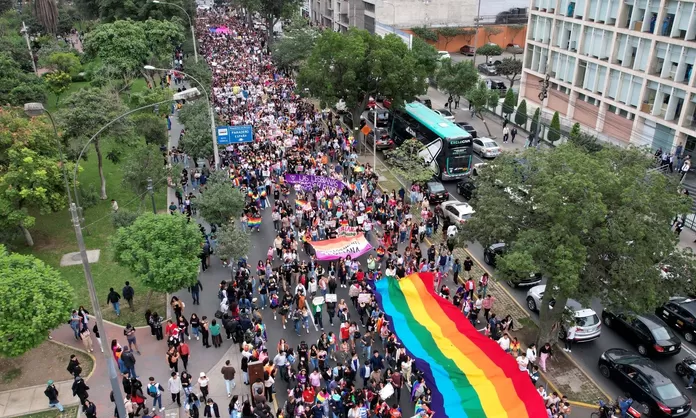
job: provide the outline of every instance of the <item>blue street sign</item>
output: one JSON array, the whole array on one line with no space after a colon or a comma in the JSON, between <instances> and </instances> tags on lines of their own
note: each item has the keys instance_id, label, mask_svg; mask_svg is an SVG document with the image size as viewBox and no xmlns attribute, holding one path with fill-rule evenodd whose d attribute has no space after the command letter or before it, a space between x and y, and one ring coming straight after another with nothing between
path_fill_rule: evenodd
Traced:
<instances>
[{"instance_id":1,"label":"blue street sign","mask_svg":"<svg viewBox=\"0 0 696 418\"><path fill-rule=\"evenodd\" d=\"M235 144L253 142L253 127L250 125L239 125L237 126L221 126L217 127L217 138L218 144L223 145Z\"/></svg>"}]
</instances>

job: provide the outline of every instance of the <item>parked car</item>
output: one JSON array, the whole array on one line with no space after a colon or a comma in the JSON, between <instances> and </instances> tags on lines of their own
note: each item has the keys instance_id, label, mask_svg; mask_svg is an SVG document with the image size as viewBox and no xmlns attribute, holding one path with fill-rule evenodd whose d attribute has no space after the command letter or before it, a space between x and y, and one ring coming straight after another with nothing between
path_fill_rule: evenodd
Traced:
<instances>
[{"instance_id":1,"label":"parked car","mask_svg":"<svg viewBox=\"0 0 696 418\"><path fill-rule=\"evenodd\" d=\"M367 110L374 109L376 108L376 101L374 97L369 97L367 105Z\"/></svg>"},{"instance_id":2,"label":"parked car","mask_svg":"<svg viewBox=\"0 0 696 418\"><path fill-rule=\"evenodd\" d=\"M374 123L376 115L376 127L389 127L391 119L391 115L387 109L372 109L367 114L367 119L370 123Z\"/></svg>"},{"instance_id":3,"label":"parked car","mask_svg":"<svg viewBox=\"0 0 696 418\"><path fill-rule=\"evenodd\" d=\"M384 99L382 103L384 107L384 108L389 109L391 108L392 100L391 98L384 98Z\"/></svg>"},{"instance_id":4,"label":"parked car","mask_svg":"<svg viewBox=\"0 0 696 418\"><path fill-rule=\"evenodd\" d=\"M559 339L566 339L568 327L572 326L576 326L575 339L572 341L581 342L586 342L594 340L600 337L601 333L601 322L599 317L594 310L587 308L583 308L580 303L571 299L567 300L566 307L574 317L574 323L570 324L563 324L559 332ZM537 285L528 290L526 299L527 307L533 311L538 312L545 292L546 285ZM549 303L550 310L554 308L555 300L551 299Z\"/></svg>"},{"instance_id":5,"label":"parked car","mask_svg":"<svg viewBox=\"0 0 696 418\"><path fill-rule=\"evenodd\" d=\"M683 334L686 341L693 343L696 335L696 299L681 297L674 297L660 307L656 308L655 314L665 321L669 325Z\"/></svg>"},{"instance_id":6,"label":"parked car","mask_svg":"<svg viewBox=\"0 0 696 418\"><path fill-rule=\"evenodd\" d=\"M432 109L432 102L430 98L426 96L419 96L415 98L414 97L414 101L421 103L430 109Z\"/></svg>"},{"instance_id":7,"label":"parked car","mask_svg":"<svg viewBox=\"0 0 696 418\"><path fill-rule=\"evenodd\" d=\"M449 52L445 51L438 51L439 60L450 59L451 59Z\"/></svg>"},{"instance_id":8,"label":"parked car","mask_svg":"<svg viewBox=\"0 0 696 418\"><path fill-rule=\"evenodd\" d=\"M492 76L497 75L497 69L494 64L482 63L477 66L479 72L483 73L481 74Z\"/></svg>"},{"instance_id":9,"label":"parked car","mask_svg":"<svg viewBox=\"0 0 696 418\"><path fill-rule=\"evenodd\" d=\"M475 138L473 141L473 151L479 155L484 158L494 158L498 156L501 151L499 145L493 140L489 138Z\"/></svg>"},{"instance_id":10,"label":"parked car","mask_svg":"<svg viewBox=\"0 0 696 418\"><path fill-rule=\"evenodd\" d=\"M633 352L620 348L612 348L601 354L598 363L600 373L605 377L615 382L622 392L627 393L634 401L633 407L646 416L655 417L685 417L691 412L691 401L653 361Z\"/></svg>"},{"instance_id":11,"label":"parked car","mask_svg":"<svg viewBox=\"0 0 696 418\"><path fill-rule=\"evenodd\" d=\"M433 110L437 113L446 119L450 121L454 122L455 117L454 117L453 113L446 109L442 108L442 109Z\"/></svg>"},{"instance_id":12,"label":"parked car","mask_svg":"<svg viewBox=\"0 0 696 418\"><path fill-rule=\"evenodd\" d=\"M473 181L469 178L465 178L461 180L456 184L457 193L465 199L469 200L473 197L476 187Z\"/></svg>"},{"instance_id":13,"label":"parked car","mask_svg":"<svg viewBox=\"0 0 696 418\"><path fill-rule=\"evenodd\" d=\"M456 125L465 130L473 137L471 138L477 138L477 132L475 128L470 124L465 122L455 122Z\"/></svg>"},{"instance_id":14,"label":"parked car","mask_svg":"<svg viewBox=\"0 0 696 418\"><path fill-rule=\"evenodd\" d=\"M353 117L351 113L346 113L342 114L342 119L345 124L349 127L353 127ZM361 114L359 124L359 128L362 128L366 123L364 118Z\"/></svg>"},{"instance_id":15,"label":"parked car","mask_svg":"<svg viewBox=\"0 0 696 418\"><path fill-rule=\"evenodd\" d=\"M431 205L437 205L449 199L449 194L444 187L439 181L431 181L426 183L427 192L426 197L427 195L428 200Z\"/></svg>"},{"instance_id":16,"label":"parked car","mask_svg":"<svg viewBox=\"0 0 696 418\"><path fill-rule=\"evenodd\" d=\"M506 249L506 243L495 243L484 249L484 260L489 266L496 267L497 258L504 256ZM540 284L542 280L542 273L529 273L531 274L512 278L506 282L512 287L521 287L534 286Z\"/></svg>"},{"instance_id":17,"label":"parked car","mask_svg":"<svg viewBox=\"0 0 696 418\"><path fill-rule=\"evenodd\" d=\"M622 311L612 312L606 309L602 312L602 318L605 326L615 329L617 333L636 346L638 351L641 355L670 356L677 354L681 351L681 340L660 318L653 314L648 314L640 315Z\"/></svg>"},{"instance_id":18,"label":"parked car","mask_svg":"<svg viewBox=\"0 0 696 418\"><path fill-rule=\"evenodd\" d=\"M467 222L475 212L475 211L468 203L453 200L449 201L445 201L440 205L442 209L444 216L448 217L453 225L462 224Z\"/></svg>"},{"instance_id":19,"label":"parked car","mask_svg":"<svg viewBox=\"0 0 696 418\"><path fill-rule=\"evenodd\" d=\"M505 51L513 55L522 54L524 51L523 47L517 44L508 43L506 47Z\"/></svg>"},{"instance_id":20,"label":"parked car","mask_svg":"<svg viewBox=\"0 0 696 418\"><path fill-rule=\"evenodd\" d=\"M469 56L473 56L475 54L476 48L470 45L465 45L460 48L459 52L463 55Z\"/></svg>"},{"instance_id":21,"label":"parked car","mask_svg":"<svg viewBox=\"0 0 696 418\"><path fill-rule=\"evenodd\" d=\"M486 82L487 87L492 90L496 90L498 93L500 97L505 97L505 96L507 92L507 87L504 82L490 79L487 79Z\"/></svg>"},{"instance_id":22,"label":"parked car","mask_svg":"<svg viewBox=\"0 0 696 418\"><path fill-rule=\"evenodd\" d=\"M378 127L366 136L366 141L369 146L375 146L377 150L393 149L397 146L390 136L387 129ZM372 144L374 144L375 133L376 133L377 141L376 146Z\"/></svg>"}]
</instances>

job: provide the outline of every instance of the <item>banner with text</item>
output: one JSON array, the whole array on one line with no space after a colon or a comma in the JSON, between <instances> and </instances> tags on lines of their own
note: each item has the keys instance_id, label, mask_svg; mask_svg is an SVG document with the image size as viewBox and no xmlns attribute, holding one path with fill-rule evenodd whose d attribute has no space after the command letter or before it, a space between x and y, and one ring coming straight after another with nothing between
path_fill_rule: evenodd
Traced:
<instances>
[{"instance_id":1,"label":"banner with text","mask_svg":"<svg viewBox=\"0 0 696 418\"><path fill-rule=\"evenodd\" d=\"M338 180L327 177L318 176L303 174L285 174L285 182L292 184L299 184L305 190L311 191L315 186L320 189L328 189L336 191L342 190L345 184L339 180Z\"/></svg>"},{"instance_id":2,"label":"banner with text","mask_svg":"<svg viewBox=\"0 0 696 418\"><path fill-rule=\"evenodd\" d=\"M316 253L317 259L322 261L329 260L333 260L350 255L353 259L363 255L372 249L371 244L367 241L362 233L354 237L341 237L333 239L320 241L315 241L311 243Z\"/></svg>"}]
</instances>

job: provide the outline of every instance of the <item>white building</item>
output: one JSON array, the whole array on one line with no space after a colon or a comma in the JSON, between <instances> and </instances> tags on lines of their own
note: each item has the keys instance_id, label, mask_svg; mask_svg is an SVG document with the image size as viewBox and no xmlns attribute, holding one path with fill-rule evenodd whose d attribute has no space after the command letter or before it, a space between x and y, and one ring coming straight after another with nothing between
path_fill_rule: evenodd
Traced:
<instances>
[{"instance_id":1,"label":"white building","mask_svg":"<svg viewBox=\"0 0 696 418\"><path fill-rule=\"evenodd\" d=\"M576 122L604 139L625 144L645 145L669 151L682 142L687 152L692 153L696 147L696 8L695 0L532 0L531 3L520 95L532 105L539 105L540 80L548 73L552 79L543 109L547 120L554 111L558 111L567 126Z\"/></svg>"},{"instance_id":2,"label":"white building","mask_svg":"<svg viewBox=\"0 0 696 418\"><path fill-rule=\"evenodd\" d=\"M409 28L421 26L435 27L452 26L461 27L475 25L474 19L477 14L479 0L309 0L310 18L316 23L332 28L337 31L344 31L353 26L373 32L377 22L396 28ZM526 20L515 20L515 14L525 15L529 0L481 0L481 9L482 23L526 23Z\"/></svg>"}]
</instances>

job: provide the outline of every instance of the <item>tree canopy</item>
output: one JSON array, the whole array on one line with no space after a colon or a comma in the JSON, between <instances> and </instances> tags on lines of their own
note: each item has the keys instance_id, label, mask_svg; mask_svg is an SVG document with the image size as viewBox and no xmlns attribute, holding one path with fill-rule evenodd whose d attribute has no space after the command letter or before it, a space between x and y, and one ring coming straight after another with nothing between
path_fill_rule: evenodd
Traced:
<instances>
[{"instance_id":1,"label":"tree canopy","mask_svg":"<svg viewBox=\"0 0 696 418\"><path fill-rule=\"evenodd\" d=\"M232 262L242 257L246 257L251 246L251 241L249 233L242 230L234 225L234 223L228 223L218 228L216 235L217 244L216 253L220 259Z\"/></svg>"},{"instance_id":2,"label":"tree canopy","mask_svg":"<svg viewBox=\"0 0 696 418\"><path fill-rule=\"evenodd\" d=\"M410 30L418 37L426 41L437 42L438 40L438 32L425 26L418 27L414 27Z\"/></svg>"},{"instance_id":3,"label":"tree canopy","mask_svg":"<svg viewBox=\"0 0 696 418\"><path fill-rule=\"evenodd\" d=\"M44 214L57 211L65 207L66 201L64 181L61 172L61 165L52 127L42 118L26 119L16 109L1 108L0 113L0 230L9 230L18 228L22 230L28 245L33 245L33 240L28 229L34 225L35 219L29 211L33 210ZM71 169L72 163L66 168Z\"/></svg>"},{"instance_id":4,"label":"tree canopy","mask_svg":"<svg viewBox=\"0 0 696 418\"><path fill-rule=\"evenodd\" d=\"M351 111L354 120L359 120L359 116L366 107L369 97L380 93L393 99L393 106L397 106L426 91L426 67L398 36L389 33L383 38L363 30L352 29L346 33L327 31L321 33L309 57L301 68L298 80L299 87L308 89L311 95L330 106L342 99Z\"/></svg>"},{"instance_id":5,"label":"tree canopy","mask_svg":"<svg viewBox=\"0 0 696 418\"><path fill-rule=\"evenodd\" d=\"M179 143L179 147L188 155L193 159L206 158L213 156L213 142L210 124L209 105L203 100L197 100L186 104L179 113L179 120L185 127L185 133Z\"/></svg>"},{"instance_id":6,"label":"tree canopy","mask_svg":"<svg viewBox=\"0 0 696 418\"><path fill-rule=\"evenodd\" d=\"M0 357L16 357L45 342L51 330L65 323L66 317L69 313L73 299L72 290L68 282L61 277L59 272L33 256L13 253L8 253L4 246L0 245L0 315L3 319L0 323Z\"/></svg>"},{"instance_id":7,"label":"tree canopy","mask_svg":"<svg viewBox=\"0 0 696 418\"><path fill-rule=\"evenodd\" d=\"M675 249L678 240L669 227L676 213L686 213L690 205L687 198L677 192L677 184L673 178L648 170L653 166L651 157L638 149L626 149L610 146L592 154L579 147L569 143L547 150L526 149L522 154L502 154L494 163L479 171L476 194L472 202L478 213L463 228L461 235L465 240L479 240L484 246L496 242L506 242L509 250L498 262L503 279L539 271L548 279L541 307L540 342L556 341L555 327L560 319L562 309L549 310L547 302L553 297L557 306L565 306L567 299L572 298L588 306L591 299L598 297L607 308L620 308L639 313L652 310L671 296L693 292L689 274L674 274L664 278L659 267L668 264L676 272L695 271L694 259Z\"/></svg>"},{"instance_id":8,"label":"tree canopy","mask_svg":"<svg viewBox=\"0 0 696 418\"><path fill-rule=\"evenodd\" d=\"M412 183L419 182L425 182L432 179L434 173L430 166L426 164L424 159L419 154L424 147L418 139L412 138L403 142L400 146L393 150L385 152L386 158L392 168L398 175Z\"/></svg>"},{"instance_id":9,"label":"tree canopy","mask_svg":"<svg viewBox=\"0 0 696 418\"><path fill-rule=\"evenodd\" d=\"M43 80L35 76L34 73L27 73L13 57L6 52L0 52L0 105L10 104L16 106L20 106L28 102L45 102L46 98L46 87ZM2 44L2 38L0 38L0 50L5 51ZM24 52L26 55L26 48Z\"/></svg>"},{"instance_id":10,"label":"tree canopy","mask_svg":"<svg viewBox=\"0 0 696 418\"><path fill-rule=\"evenodd\" d=\"M497 65L497 70L499 74L505 76L510 82L510 90L514 85L515 81L518 75L522 73L522 61L511 57L507 57L502 59L500 64Z\"/></svg>"},{"instance_id":11,"label":"tree canopy","mask_svg":"<svg viewBox=\"0 0 696 418\"><path fill-rule=\"evenodd\" d=\"M234 187L228 176L223 171L213 172L207 183L205 191L197 198L196 205L197 209L201 216L210 224L223 225L228 223L241 215L244 205L244 196L238 189Z\"/></svg>"},{"instance_id":12,"label":"tree canopy","mask_svg":"<svg viewBox=\"0 0 696 418\"><path fill-rule=\"evenodd\" d=\"M454 63L452 60L445 60L438 71L436 77L437 84L439 89L450 95L466 96L471 90L477 86L479 79L479 75L472 61L467 60Z\"/></svg>"},{"instance_id":13,"label":"tree canopy","mask_svg":"<svg viewBox=\"0 0 696 418\"><path fill-rule=\"evenodd\" d=\"M502 49L500 46L493 44L486 44L476 49L476 54L485 56L487 62L490 56L498 56L502 54Z\"/></svg>"},{"instance_id":14,"label":"tree canopy","mask_svg":"<svg viewBox=\"0 0 696 418\"><path fill-rule=\"evenodd\" d=\"M451 41L462 33L462 29L455 27L444 27L436 29L436 32L439 36L445 39L445 45L444 49L447 50L447 46Z\"/></svg>"},{"instance_id":15,"label":"tree canopy","mask_svg":"<svg viewBox=\"0 0 696 418\"><path fill-rule=\"evenodd\" d=\"M196 223L190 223L186 216L178 214L172 215L157 215L150 213L146 213L139 216L137 220L130 226L118 229L112 241L116 260L120 265L128 268L135 275L142 280L143 284L154 291L172 293L196 283L200 261L199 257L204 240L202 235Z\"/></svg>"},{"instance_id":16,"label":"tree canopy","mask_svg":"<svg viewBox=\"0 0 696 418\"><path fill-rule=\"evenodd\" d=\"M158 146L141 144L130 151L123 164L123 184L131 189L141 200L145 199L148 185L148 178L152 179L153 185L153 189L155 192L167 186L166 178L170 172L164 164L164 158Z\"/></svg>"},{"instance_id":17,"label":"tree canopy","mask_svg":"<svg viewBox=\"0 0 696 418\"><path fill-rule=\"evenodd\" d=\"M299 24L304 21L300 21L300 23L294 24L283 32L285 36L272 44L272 56L274 61L278 67L288 69L294 69L299 67L309 56L319 35L319 30L306 24Z\"/></svg>"}]
</instances>

